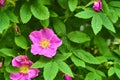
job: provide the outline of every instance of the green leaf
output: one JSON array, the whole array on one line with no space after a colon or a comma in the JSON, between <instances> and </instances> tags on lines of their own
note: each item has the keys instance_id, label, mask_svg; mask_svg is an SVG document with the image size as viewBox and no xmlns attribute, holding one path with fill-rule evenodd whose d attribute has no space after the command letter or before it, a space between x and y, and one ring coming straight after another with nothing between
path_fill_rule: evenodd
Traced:
<instances>
[{"instance_id":1,"label":"green leaf","mask_svg":"<svg viewBox=\"0 0 120 80\"><path fill-rule=\"evenodd\" d=\"M5 57L4 64L4 66L9 66L11 62L12 59L9 57Z\"/></svg>"},{"instance_id":2,"label":"green leaf","mask_svg":"<svg viewBox=\"0 0 120 80\"><path fill-rule=\"evenodd\" d=\"M95 58L101 63L107 62L107 61L106 57L102 56L99 56Z\"/></svg>"},{"instance_id":3,"label":"green leaf","mask_svg":"<svg viewBox=\"0 0 120 80\"><path fill-rule=\"evenodd\" d=\"M49 19L45 19L47 20L41 20L40 22L43 27L48 27L49 25Z\"/></svg>"},{"instance_id":4,"label":"green leaf","mask_svg":"<svg viewBox=\"0 0 120 80\"><path fill-rule=\"evenodd\" d=\"M10 80L10 73L9 73L5 71L4 72L4 76L5 80Z\"/></svg>"},{"instance_id":5,"label":"green leaf","mask_svg":"<svg viewBox=\"0 0 120 80\"><path fill-rule=\"evenodd\" d=\"M17 16L11 11L7 11L7 14L9 18L12 22L19 23Z\"/></svg>"},{"instance_id":6,"label":"green leaf","mask_svg":"<svg viewBox=\"0 0 120 80\"><path fill-rule=\"evenodd\" d=\"M58 64L57 66L56 62L50 62L45 65L43 75L45 80L54 80L54 79L56 76L58 72Z\"/></svg>"},{"instance_id":7,"label":"green leaf","mask_svg":"<svg viewBox=\"0 0 120 80\"><path fill-rule=\"evenodd\" d=\"M64 9L68 8L67 0L57 0L59 5Z\"/></svg>"},{"instance_id":8,"label":"green leaf","mask_svg":"<svg viewBox=\"0 0 120 80\"><path fill-rule=\"evenodd\" d=\"M53 1L54 0L37 0L39 4L40 3L44 5L51 5Z\"/></svg>"},{"instance_id":9,"label":"green leaf","mask_svg":"<svg viewBox=\"0 0 120 80\"><path fill-rule=\"evenodd\" d=\"M94 14L93 18L92 19L92 23L91 21L93 32L96 34L100 32L102 28L102 23L103 23L101 18L99 14Z\"/></svg>"},{"instance_id":10,"label":"green leaf","mask_svg":"<svg viewBox=\"0 0 120 80\"><path fill-rule=\"evenodd\" d=\"M50 15L47 7L43 5L39 4L32 4L31 7L31 11L34 17L38 18L36 19L44 20L48 19Z\"/></svg>"},{"instance_id":11,"label":"green leaf","mask_svg":"<svg viewBox=\"0 0 120 80\"><path fill-rule=\"evenodd\" d=\"M56 33L60 36L61 36L65 35L66 31L66 27L64 23L60 20L56 18L53 20L53 26Z\"/></svg>"},{"instance_id":12,"label":"green leaf","mask_svg":"<svg viewBox=\"0 0 120 80\"><path fill-rule=\"evenodd\" d=\"M76 57L77 56L72 55L71 58L72 61L77 67L82 66L80 67L85 67L85 62Z\"/></svg>"},{"instance_id":13,"label":"green leaf","mask_svg":"<svg viewBox=\"0 0 120 80\"><path fill-rule=\"evenodd\" d=\"M43 68L49 61L50 63L50 60L43 57L44 58L39 58L41 59L37 61L30 67L33 68Z\"/></svg>"},{"instance_id":14,"label":"green leaf","mask_svg":"<svg viewBox=\"0 0 120 80\"><path fill-rule=\"evenodd\" d=\"M114 67L114 70L119 79L120 79L120 65L116 64Z\"/></svg>"},{"instance_id":15,"label":"green leaf","mask_svg":"<svg viewBox=\"0 0 120 80\"><path fill-rule=\"evenodd\" d=\"M20 69L16 67L12 66L8 66L7 68L6 66L6 71L10 73L16 73L20 72Z\"/></svg>"},{"instance_id":16,"label":"green leaf","mask_svg":"<svg viewBox=\"0 0 120 80\"><path fill-rule=\"evenodd\" d=\"M102 80L102 77L95 72L90 72L86 75L85 80Z\"/></svg>"},{"instance_id":17,"label":"green leaf","mask_svg":"<svg viewBox=\"0 0 120 80\"><path fill-rule=\"evenodd\" d=\"M119 8L115 8L115 10L118 16L120 17L120 9Z\"/></svg>"},{"instance_id":18,"label":"green leaf","mask_svg":"<svg viewBox=\"0 0 120 80\"><path fill-rule=\"evenodd\" d=\"M96 80L97 75L93 72L90 72L86 75L85 80Z\"/></svg>"},{"instance_id":19,"label":"green leaf","mask_svg":"<svg viewBox=\"0 0 120 80\"><path fill-rule=\"evenodd\" d=\"M106 77L105 73L100 70L96 70L96 73L101 76L104 77Z\"/></svg>"},{"instance_id":20,"label":"green leaf","mask_svg":"<svg viewBox=\"0 0 120 80\"><path fill-rule=\"evenodd\" d=\"M0 33L1 33L6 29L8 28L9 24L9 18L6 13L5 13L0 10Z\"/></svg>"},{"instance_id":21,"label":"green leaf","mask_svg":"<svg viewBox=\"0 0 120 80\"><path fill-rule=\"evenodd\" d=\"M100 52L100 55L101 53L104 57L108 58L113 59L113 56L110 50L107 45L107 44L103 38L99 37L96 36L94 40L95 45L96 45Z\"/></svg>"},{"instance_id":22,"label":"green leaf","mask_svg":"<svg viewBox=\"0 0 120 80\"><path fill-rule=\"evenodd\" d=\"M83 43L87 41L90 41L90 37L86 34L82 32L78 31L73 31L71 32L67 35L70 41L71 40L72 42L79 43Z\"/></svg>"},{"instance_id":23,"label":"green leaf","mask_svg":"<svg viewBox=\"0 0 120 80\"><path fill-rule=\"evenodd\" d=\"M112 23L107 16L106 17L103 13L99 15L101 15L101 16L104 27L113 32L116 32L114 27Z\"/></svg>"},{"instance_id":24,"label":"green leaf","mask_svg":"<svg viewBox=\"0 0 120 80\"><path fill-rule=\"evenodd\" d=\"M16 55L13 49L3 48L1 50L0 48L0 52L5 55L8 56L13 57L17 56Z\"/></svg>"},{"instance_id":25,"label":"green leaf","mask_svg":"<svg viewBox=\"0 0 120 80\"><path fill-rule=\"evenodd\" d=\"M15 39L15 41L16 45L24 49L27 49L27 42L25 37L21 35L20 36L16 36Z\"/></svg>"},{"instance_id":26,"label":"green leaf","mask_svg":"<svg viewBox=\"0 0 120 80\"><path fill-rule=\"evenodd\" d=\"M59 60L63 61L70 57L70 56L73 54L69 52L69 53L60 54L56 54L56 56L54 58L55 61Z\"/></svg>"},{"instance_id":27,"label":"green leaf","mask_svg":"<svg viewBox=\"0 0 120 80\"><path fill-rule=\"evenodd\" d=\"M108 69L108 76L112 76L115 72L113 67L110 67L109 71Z\"/></svg>"},{"instance_id":28,"label":"green leaf","mask_svg":"<svg viewBox=\"0 0 120 80\"><path fill-rule=\"evenodd\" d=\"M103 11L107 14L109 13L109 8L107 2L106 4L106 0L102 0L102 7Z\"/></svg>"},{"instance_id":29,"label":"green leaf","mask_svg":"<svg viewBox=\"0 0 120 80\"><path fill-rule=\"evenodd\" d=\"M41 61L37 61L30 67L33 68L43 68L46 63L45 63Z\"/></svg>"},{"instance_id":30,"label":"green leaf","mask_svg":"<svg viewBox=\"0 0 120 80\"><path fill-rule=\"evenodd\" d=\"M83 50L77 50L75 51L74 52L75 56L79 58L88 63L93 64L100 64L98 60L91 54L90 53Z\"/></svg>"},{"instance_id":31,"label":"green leaf","mask_svg":"<svg viewBox=\"0 0 120 80\"><path fill-rule=\"evenodd\" d=\"M86 69L92 72L96 72L95 68L90 66L86 66Z\"/></svg>"},{"instance_id":32,"label":"green leaf","mask_svg":"<svg viewBox=\"0 0 120 80\"><path fill-rule=\"evenodd\" d=\"M67 74L72 77L73 77L73 74L70 68L65 62L61 61L57 61L58 66L60 70L61 71L66 74Z\"/></svg>"},{"instance_id":33,"label":"green leaf","mask_svg":"<svg viewBox=\"0 0 120 80\"><path fill-rule=\"evenodd\" d=\"M120 1L110 1L109 5L116 7L119 7L120 9Z\"/></svg>"},{"instance_id":34,"label":"green leaf","mask_svg":"<svg viewBox=\"0 0 120 80\"><path fill-rule=\"evenodd\" d=\"M75 17L86 19L88 19L92 17L94 17L92 16L96 13L92 10L94 9L90 9L88 8L83 11L79 12L76 14L75 13Z\"/></svg>"},{"instance_id":35,"label":"green leaf","mask_svg":"<svg viewBox=\"0 0 120 80\"><path fill-rule=\"evenodd\" d=\"M50 11L50 16L53 17L58 17L58 14L53 11Z\"/></svg>"},{"instance_id":36,"label":"green leaf","mask_svg":"<svg viewBox=\"0 0 120 80\"><path fill-rule=\"evenodd\" d=\"M114 8L110 8L110 12L109 12L108 16L114 24L115 23L118 21L118 16L117 12Z\"/></svg>"},{"instance_id":37,"label":"green leaf","mask_svg":"<svg viewBox=\"0 0 120 80\"><path fill-rule=\"evenodd\" d=\"M74 11L76 9L78 2L78 0L68 0L68 5L70 9L70 11Z\"/></svg>"},{"instance_id":38,"label":"green leaf","mask_svg":"<svg viewBox=\"0 0 120 80\"><path fill-rule=\"evenodd\" d=\"M30 5L27 3L26 3L22 5L20 9L20 17L23 23L26 23L31 19L32 15L31 11L30 10Z\"/></svg>"}]
</instances>

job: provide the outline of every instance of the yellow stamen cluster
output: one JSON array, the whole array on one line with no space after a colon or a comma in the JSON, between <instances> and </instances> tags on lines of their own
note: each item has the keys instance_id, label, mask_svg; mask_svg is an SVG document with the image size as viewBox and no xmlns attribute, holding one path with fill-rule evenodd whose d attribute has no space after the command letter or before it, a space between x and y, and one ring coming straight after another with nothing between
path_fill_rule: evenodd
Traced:
<instances>
[{"instance_id":1,"label":"yellow stamen cluster","mask_svg":"<svg viewBox=\"0 0 120 80\"><path fill-rule=\"evenodd\" d=\"M40 42L40 46L43 48L45 48L49 47L50 43L50 41L46 39L42 39Z\"/></svg>"}]
</instances>

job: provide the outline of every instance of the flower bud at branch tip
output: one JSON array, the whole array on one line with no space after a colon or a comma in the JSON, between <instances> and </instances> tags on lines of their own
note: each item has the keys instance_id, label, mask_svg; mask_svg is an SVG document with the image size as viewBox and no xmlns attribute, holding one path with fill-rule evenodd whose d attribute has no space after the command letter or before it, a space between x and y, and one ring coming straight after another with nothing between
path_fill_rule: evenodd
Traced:
<instances>
[{"instance_id":1,"label":"flower bud at branch tip","mask_svg":"<svg viewBox=\"0 0 120 80\"><path fill-rule=\"evenodd\" d=\"M93 9L98 12L101 11L102 7L102 0L96 0L98 1L95 0L94 2Z\"/></svg>"},{"instance_id":2,"label":"flower bud at branch tip","mask_svg":"<svg viewBox=\"0 0 120 80\"><path fill-rule=\"evenodd\" d=\"M0 0L0 7L4 7L4 4L5 0Z\"/></svg>"},{"instance_id":3,"label":"flower bud at branch tip","mask_svg":"<svg viewBox=\"0 0 120 80\"><path fill-rule=\"evenodd\" d=\"M65 80L72 80L72 77L66 74L65 74L64 78L65 76Z\"/></svg>"}]
</instances>

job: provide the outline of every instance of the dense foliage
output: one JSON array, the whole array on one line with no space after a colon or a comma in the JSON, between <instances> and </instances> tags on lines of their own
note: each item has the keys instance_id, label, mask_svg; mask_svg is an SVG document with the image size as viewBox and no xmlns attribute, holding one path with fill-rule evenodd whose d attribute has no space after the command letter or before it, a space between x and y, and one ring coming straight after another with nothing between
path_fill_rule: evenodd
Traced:
<instances>
[{"instance_id":1,"label":"dense foliage","mask_svg":"<svg viewBox=\"0 0 120 80\"><path fill-rule=\"evenodd\" d=\"M26 69L26 66L19 69L19 67L13 65L12 60L18 56L22 55L26 55L28 57L23 60L29 60L33 62L30 67L30 69L36 68L40 70L39 75L31 80L64 80L64 75L69 75L75 80L120 80L120 0L101 0L102 1L100 9L96 9L93 6L96 1L98 2L99 0L43 0L6 0L3 2L1 2L5 0L0 0L0 56L0 80L10 80L10 74L13 73L24 72L23 68ZM41 54L34 55L31 51L31 45L33 44L29 37L32 31L39 31L43 29L49 29L53 30L54 34L62 40L62 46L61 41L58 47L54 49L58 52L53 56L47 57L46 54L41 55Z\"/></svg>"}]
</instances>

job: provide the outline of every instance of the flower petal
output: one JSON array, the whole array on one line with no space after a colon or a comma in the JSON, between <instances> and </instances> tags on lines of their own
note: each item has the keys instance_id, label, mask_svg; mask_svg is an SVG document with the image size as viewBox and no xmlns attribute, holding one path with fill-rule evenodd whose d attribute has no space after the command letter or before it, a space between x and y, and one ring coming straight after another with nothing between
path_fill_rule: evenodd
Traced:
<instances>
[{"instance_id":1,"label":"flower petal","mask_svg":"<svg viewBox=\"0 0 120 80\"><path fill-rule=\"evenodd\" d=\"M48 28L45 28L40 30L42 37L43 38L50 40L54 34L53 30Z\"/></svg>"},{"instance_id":2,"label":"flower petal","mask_svg":"<svg viewBox=\"0 0 120 80\"><path fill-rule=\"evenodd\" d=\"M31 47L31 53L35 55L39 54L43 54L41 53L42 49L40 46L36 45L33 44Z\"/></svg>"},{"instance_id":3,"label":"flower petal","mask_svg":"<svg viewBox=\"0 0 120 80\"><path fill-rule=\"evenodd\" d=\"M52 58L54 56L55 56L57 48L48 48L45 50L44 51L43 55L47 57Z\"/></svg>"},{"instance_id":4,"label":"flower petal","mask_svg":"<svg viewBox=\"0 0 120 80\"><path fill-rule=\"evenodd\" d=\"M34 31L30 33L29 37L34 44L39 44L40 39L41 41L42 34L41 36L41 31Z\"/></svg>"},{"instance_id":5,"label":"flower petal","mask_svg":"<svg viewBox=\"0 0 120 80\"><path fill-rule=\"evenodd\" d=\"M22 55L18 56L14 58L13 57L12 64L13 66L20 67L21 65L21 59Z\"/></svg>"},{"instance_id":6,"label":"flower petal","mask_svg":"<svg viewBox=\"0 0 120 80\"><path fill-rule=\"evenodd\" d=\"M32 61L28 59L26 55L22 55L18 56L14 58L13 58L12 62L12 66L21 67L21 65L29 65L30 66L34 63Z\"/></svg>"},{"instance_id":7,"label":"flower petal","mask_svg":"<svg viewBox=\"0 0 120 80\"><path fill-rule=\"evenodd\" d=\"M57 35L54 35L51 40L50 43L51 45L49 46L54 47L60 47L58 46L62 45L62 40L57 37Z\"/></svg>"},{"instance_id":8,"label":"flower petal","mask_svg":"<svg viewBox=\"0 0 120 80\"><path fill-rule=\"evenodd\" d=\"M18 80L22 77L24 76L20 73L12 74L11 72L10 77L10 79L13 80Z\"/></svg>"},{"instance_id":9,"label":"flower petal","mask_svg":"<svg viewBox=\"0 0 120 80\"><path fill-rule=\"evenodd\" d=\"M19 79L20 80L31 80L28 76L28 74L21 74L24 76Z\"/></svg>"},{"instance_id":10,"label":"flower petal","mask_svg":"<svg viewBox=\"0 0 120 80\"><path fill-rule=\"evenodd\" d=\"M34 68L33 70L33 68L29 70L28 75L29 78L33 78L37 76L38 76L38 74L40 71L39 70Z\"/></svg>"}]
</instances>

